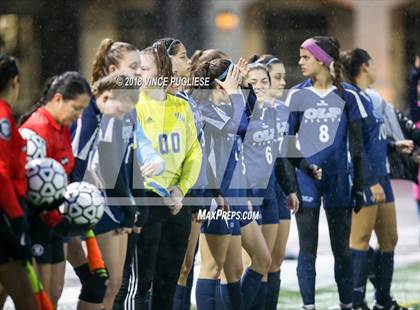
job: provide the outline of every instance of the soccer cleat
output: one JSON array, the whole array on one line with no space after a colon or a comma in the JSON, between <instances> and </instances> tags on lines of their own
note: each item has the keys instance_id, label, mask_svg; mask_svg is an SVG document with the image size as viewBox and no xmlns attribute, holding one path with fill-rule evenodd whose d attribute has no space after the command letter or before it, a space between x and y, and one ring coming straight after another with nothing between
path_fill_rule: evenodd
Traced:
<instances>
[{"instance_id":1,"label":"soccer cleat","mask_svg":"<svg viewBox=\"0 0 420 310\"><path fill-rule=\"evenodd\" d=\"M354 305L352 309L355 310L370 310L370 309L365 301L363 303L358 305Z\"/></svg>"},{"instance_id":2,"label":"soccer cleat","mask_svg":"<svg viewBox=\"0 0 420 310\"><path fill-rule=\"evenodd\" d=\"M388 308L382 306L377 304L373 307L373 310L409 310L409 308L399 305L396 300L393 300L391 306Z\"/></svg>"}]
</instances>

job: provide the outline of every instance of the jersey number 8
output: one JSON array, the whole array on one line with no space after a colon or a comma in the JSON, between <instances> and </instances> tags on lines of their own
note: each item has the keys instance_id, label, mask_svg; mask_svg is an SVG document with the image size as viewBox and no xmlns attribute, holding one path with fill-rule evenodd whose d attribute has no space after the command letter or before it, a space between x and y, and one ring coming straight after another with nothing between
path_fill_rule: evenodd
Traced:
<instances>
[{"instance_id":1,"label":"jersey number 8","mask_svg":"<svg viewBox=\"0 0 420 310\"><path fill-rule=\"evenodd\" d=\"M328 141L330 137L328 132L328 128L329 129L327 125L321 125L319 128L320 134L319 132L319 137L320 141L324 143L328 142Z\"/></svg>"}]
</instances>

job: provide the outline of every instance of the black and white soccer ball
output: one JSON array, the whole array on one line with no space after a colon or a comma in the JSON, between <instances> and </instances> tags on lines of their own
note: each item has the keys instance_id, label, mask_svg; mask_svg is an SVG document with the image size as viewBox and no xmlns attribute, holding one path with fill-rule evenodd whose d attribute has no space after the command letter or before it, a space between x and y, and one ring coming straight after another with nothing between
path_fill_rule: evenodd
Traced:
<instances>
[{"instance_id":1,"label":"black and white soccer ball","mask_svg":"<svg viewBox=\"0 0 420 310\"><path fill-rule=\"evenodd\" d=\"M73 224L78 225L87 225L91 227L98 223L104 212L105 204L105 200L100 191L96 186L87 182L75 182L68 185L65 193L64 194L64 202L60 209L61 213Z\"/></svg>"},{"instance_id":2,"label":"black and white soccer ball","mask_svg":"<svg viewBox=\"0 0 420 310\"><path fill-rule=\"evenodd\" d=\"M23 139L26 140L26 147L27 161L29 161L33 159L41 158L45 158L47 154L47 148L45 140L35 132L30 129L26 128L20 128L19 131Z\"/></svg>"},{"instance_id":3,"label":"black and white soccer ball","mask_svg":"<svg viewBox=\"0 0 420 310\"><path fill-rule=\"evenodd\" d=\"M35 205L50 204L54 201L62 197L66 189L68 181L67 179L67 175L63 166L57 161L51 158L40 158L29 161L26 165L26 173L28 189L27 195L30 202Z\"/></svg>"}]
</instances>

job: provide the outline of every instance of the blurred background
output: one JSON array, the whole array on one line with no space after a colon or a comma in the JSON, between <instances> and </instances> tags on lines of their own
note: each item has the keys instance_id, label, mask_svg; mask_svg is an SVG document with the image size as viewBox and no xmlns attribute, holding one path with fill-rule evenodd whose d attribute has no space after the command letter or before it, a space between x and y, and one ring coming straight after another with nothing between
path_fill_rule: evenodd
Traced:
<instances>
[{"instance_id":1,"label":"blurred background","mask_svg":"<svg viewBox=\"0 0 420 310\"><path fill-rule=\"evenodd\" d=\"M79 70L89 78L95 51L100 41L106 37L130 42L142 49L159 37L172 36L182 40L191 54L196 49L218 48L228 53L234 59L256 53L272 53L284 60L288 74L288 86L292 86L302 78L297 66L299 44L305 39L313 35L332 35L338 38L343 49L358 47L368 50L375 60L378 73L376 87L386 99L403 109L405 109L406 77L415 55L420 53L420 1L411 0L201 0L39 0L0 0L0 50L15 56L19 62L22 80L22 89L17 108L19 113L25 111L36 99L47 77L68 70Z\"/></svg>"}]
</instances>

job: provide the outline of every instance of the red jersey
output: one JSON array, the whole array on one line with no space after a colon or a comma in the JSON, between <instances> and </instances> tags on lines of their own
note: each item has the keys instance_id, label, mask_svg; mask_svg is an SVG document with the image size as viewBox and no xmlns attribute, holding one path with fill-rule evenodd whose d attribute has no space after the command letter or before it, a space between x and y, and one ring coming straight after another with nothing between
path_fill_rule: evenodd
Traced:
<instances>
[{"instance_id":1,"label":"red jersey","mask_svg":"<svg viewBox=\"0 0 420 310\"><path fill-rule=\"evenodd\" d=\"M59 125L45 107L40 107L29 117L21 127L22 128L27 128L35 132L46 141L47 157L57 160L64 168L68 176L70 174L73 168L75 160L72 151L70 131L68 127L66 126ZM43 220L50 226L55 226L62 218L58 210L52 210L42 216Z\"/></svg>"},{"instance_id":2,"label":"red jersey","mask_svg":"<svg viewBox=\"0 0 420 310\"><path fill-rule=\"evenodd\" d=\"M0 192L0 207L6 214L11 219L23 216L24 212L18 201L18 197L23 197L26 195L27 185L25 174L26 155L25 151L26 143L18 132L11 107L4 101L0 99L0 184L2 184Z\"/></svg>"}]
</instances>

